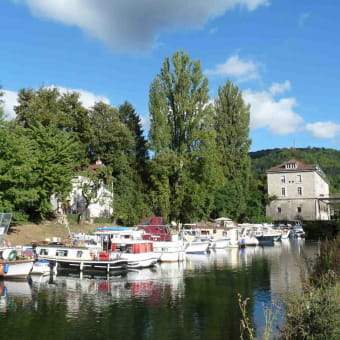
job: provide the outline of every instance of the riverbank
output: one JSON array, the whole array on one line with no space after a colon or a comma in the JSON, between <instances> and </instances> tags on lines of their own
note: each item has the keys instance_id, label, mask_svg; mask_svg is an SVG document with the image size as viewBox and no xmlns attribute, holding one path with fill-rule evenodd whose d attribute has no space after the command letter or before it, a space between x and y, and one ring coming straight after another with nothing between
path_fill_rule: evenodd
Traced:
<instances>
[{"instance_id":1,"label":"riverbank","mask_svg":"<svg viewBox=\"0 0 340 340\"><path fill-rule=\"evenodd\" d=\"M40 224L17 224L11 225L8 231L7 235L0 235L3 240L11 242L9 243L14 246L17 245L30 244L31 242L35 242L44 241L47 239L53 240L53 237L57 237L62 240L66 239L69 233L67 226L62 224L51 222L47 222ZM97 228L108 224L98 224L70 224L69 228L72 233L89 233L93 232Z\"/></svg>"}]
</instances>

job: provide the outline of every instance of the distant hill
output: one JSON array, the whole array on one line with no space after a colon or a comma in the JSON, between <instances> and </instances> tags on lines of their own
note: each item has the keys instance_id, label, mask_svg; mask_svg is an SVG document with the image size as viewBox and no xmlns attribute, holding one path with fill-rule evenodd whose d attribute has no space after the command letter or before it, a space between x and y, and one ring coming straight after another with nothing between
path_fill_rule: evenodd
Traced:
<instances>
[{"instance_id":1,"label":"distant hill","mask_svg":"<svg viewBox=\"0 0 340 340\"><path fill-rule=\"evenodd\" d=\"M252 160L252 169L256 176L260 177L264 175L266 170L271 167L292 159L300 160L308 164L318 164L326 175L330 183L330 189L331 193L336 193L340 194L340 150L320 148L279 148L275 149L271 149L254 152L250 152L250 156Z\"/></svg>"}]
</instances>

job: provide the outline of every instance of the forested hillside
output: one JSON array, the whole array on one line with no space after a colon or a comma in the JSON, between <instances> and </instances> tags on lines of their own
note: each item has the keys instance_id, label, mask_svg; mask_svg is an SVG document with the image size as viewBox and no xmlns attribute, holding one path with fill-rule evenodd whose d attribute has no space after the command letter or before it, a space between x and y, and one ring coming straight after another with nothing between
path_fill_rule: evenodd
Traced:
<instances>
[{"instance_id":1,"label":"forested hillside","mask_svg":"<svg viewBox=\"0 0 340 340\"><path fill-rule=\"evenodd\" d=\"M330 189L331 193L340 193L340 150L320 148L284 148L282 149L277 149L263 150L255 152L251 152L250 156L252 160L252 170L256 177L261 177L265 172L269 168L291 159L297 159L309 164L318 164L326 175L330 183Z\"/></svg>"}]
</instances>

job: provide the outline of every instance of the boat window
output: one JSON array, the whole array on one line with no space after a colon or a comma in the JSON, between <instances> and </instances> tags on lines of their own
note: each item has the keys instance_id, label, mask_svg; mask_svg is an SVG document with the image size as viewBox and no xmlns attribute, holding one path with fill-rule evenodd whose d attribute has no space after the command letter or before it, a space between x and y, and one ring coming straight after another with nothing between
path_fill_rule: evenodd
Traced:
<instances>
[{"instance_id":1,"label":"boat window","mask_svg":"<svg viewBox=\"0 0 340 340\"><path fill-rule=\"evenodd\" d=\"M82 251L77 251L76 257L79 258L81 258L83 253Z\"/></svg>"},{"instance_id":2,"label":"boat window","mask_svg":"<svg viewBox=\"0 0 340 340\"><path fill-rule=\"evenodd\" d=\"M217 232L217 230L215 228L213 231L213 234L216 234Z\"/></svg>"},{"instance_id":3,"label":"boat window","mask_svg":"<svg viewBox=\"0 0 340 340\"><path fill-rule=\"evenodd\" d=\"M43 248L44 249L40 249L40 251L39 255L48 255L48 250Z\"/></svg>"},{"instance_id":4,"label":"boat window","mask_svg":"<svg viewBox=\"0 0 340 340\"><path fill-rule=\"evenodd\" d=\"M68 251L66 250L60 249L56 251L56 256L66 257L68 255Z\"/></svg>"}]
</instances>

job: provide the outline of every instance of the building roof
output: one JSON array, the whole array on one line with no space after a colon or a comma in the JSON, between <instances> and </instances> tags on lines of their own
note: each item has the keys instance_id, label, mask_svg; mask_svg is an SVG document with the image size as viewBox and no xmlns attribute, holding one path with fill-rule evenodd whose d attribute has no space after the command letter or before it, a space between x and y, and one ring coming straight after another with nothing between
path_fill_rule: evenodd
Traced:
<instances>
[{"instance_id":1,"label":"building roof","mask_svg":"<svg viewBox=\"0 0 340 340\"><path fill-rule=\"evenodd\" d=\"M316 165L307 164L303 162L298 160L294 159L290 160L275 166L267 170L267 172L275 172L290 171L294 172L295 171L314 171L319 170L319 167ZM289 166L293 164L296 166Z\"/></svg>"},{"instance_id":2,"label":"building roof","mask_svg":"<svg viewBox=\"0 0 340 340\"><path fill-rule=\"evenodd\" d=\"M88 166L88 170L95 172L97 172L97 168L98 169L104 166L104 165L99 157L96 162L96 164L92 164Z\"/></svg>"}]
</instances>

